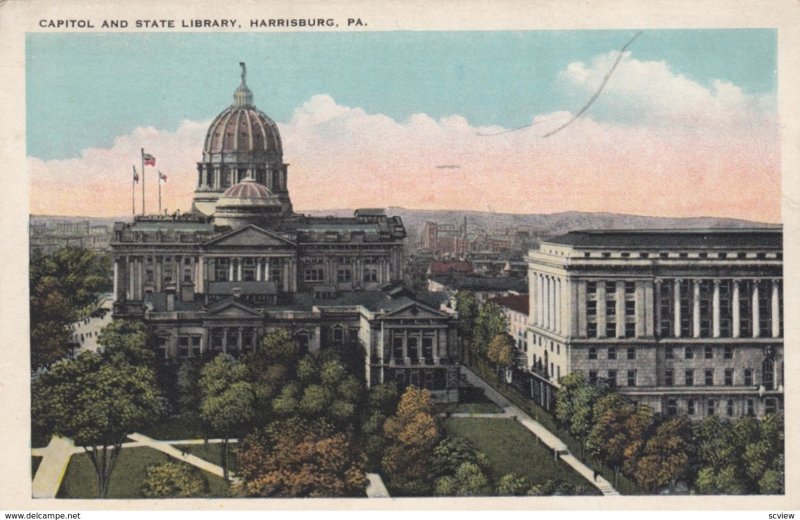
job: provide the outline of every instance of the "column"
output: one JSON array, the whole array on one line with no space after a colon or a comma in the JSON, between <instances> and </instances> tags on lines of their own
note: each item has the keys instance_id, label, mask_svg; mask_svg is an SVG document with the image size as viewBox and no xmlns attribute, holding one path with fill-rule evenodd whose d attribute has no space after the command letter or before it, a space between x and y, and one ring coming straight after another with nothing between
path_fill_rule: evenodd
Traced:
<instances>
[{"instance_id":1,"label":"column","mask_svg":"<svg viewBox=\"0 0 800 520\"><path fill-rule=\"evenodd\" d=\"M692 285L693 286L692 299L693 326L692 335L696 338L700 337L700 284L701 280L697 279L694 279Z\"/></svg>"},{"instance_id":2,"label":"column","mask_svg":"<svg viewBox=\"0 0 800 520\"><path fill-rule=\"evenodd\" d=\"M752 307L752 337L760 337L760 326L759 319L760 321L759 298L759 291L758 280L753 280L752 285L751 301Z\"/></svg>"},{"instance_id":3,"label":"column","mask_svg":"<svg viewBox=\"0 0 800 520\"><path fill-rule=\"evenodd\" d=\"M115 257L113 261L113 297L115 302L119 296L118 292L119 290L119 283L118 278L119 274L118 272L119 270L118 259Z\"/></svg>"},{"instance_id":4,"label":"column","mask_svg":"<svg viewBox=\"0 0 800 520\"><path fill-rule=\"evenodd\" d=\"M740 313L740 291L739 280L732 280L732 295L731 299L732 313L732 337L736 338L740 337L741 332Z\"/></svg>"},{"instance_id":5,"label":"column","mask_svg":"<svg viewBox=\"0 0 800 520\"><path fill-rule=\"evenodd\" d=\"M616 282L616 299L615 311L616 323L616 337L625 337L626 316L625 307L626 296L625 291L624 281Z\"/></svg>"},{"instance_id":6,"label":"column","mask_svg":"<svg viewBox=\"0 0 800 520\"><path fill-rule=\"evenodd\" d=\"M264 267L264 281L269 281L270 279L270 258L265 258Z\"/></svg>"},{"instance_id":7,"label":"column","mask_svg":"<svg viewBox=\"0 0 800 520\"><path fill-rule=\"evenodd\" d=\"M137 299L142 300L144 299L143 283L144 277L144 257L140 256L137 260L137 279L138 277L137 286L137 291L138 295Z\"/></svg>"},{"instance_id":8,"label":"column","mask_svg":"<svg viewBox=\"0 0 800 520\"><path fill-rule=\"evenodd\" d=\"M536 317L536 325L543 326L543 289L542 278L540 274L536 274L535 281L536 279L536 303L535 307Z\"/></svg>"},{"instance_id":9,"label":"column","mask_svg":"<svg viewBox=\"0 0 800 520\"><path fill-rule=\"evenodd\" d=\"M771 307L771 313L772 337L779 338L781 333L780 328L780 315L779 284L779 280L772 279Z\"/></svg>"},{"instance_id":10,"label":"column","mask_svg":"<svg viewBox=\"0 0 800 520\"><path fill-rule=\"evenodd\" d=\"M289 264L286 260L283 263L283 289L282 287L283 292L288 292L289 282ZM333 279L335 282L335 273Z\"/></svg>"},{"instance_id":11,"label":"column","mask_svg":"<svg viewBox=\"0 0 800 520\"><path fill-rule=\"evenodd\" d=\"M234 259L231 257L228 258L229 264L229 272L228 281L234 281Z\"/></svg>"},{"instance_id":12,"label":"column","mask_svg":"<svg viewBox=\"0 0 800 520\"><path fill-rule=\"evenodd\" d=\"M561 330L561 303L562 299L561 290L562 290L560 278L555 278L554 281L554 313L555 317L554 330L559 334Z\"/></svg>"},{"instance_id":13,"label":"column","mask_svg":"<svg viewBox=\"0 0 800 520\"><path fill-rule=\"evenodd\" d=\"M214 189L217 190L221 189L221 171L220 167L215 167L213 172L214 176Z\"/></svg>"},{"instance_id":14,"label":"column","mask_svg":"<svg viewBox=\"0 0 800 520\"><path fill-rule=\"evenodd\" d=\"M552 331L553 327L554 287L552 277L548 276L546 277L547 291L547 298L546 311L547 315L546 320L547 329Z\"/></svg>"},{"instance_id":15,"label":"column","mask_svg":"<svg viewBox=\"0 0 800 520\"><path fill-rule=\"evenodd\" d=\"M227 353L227 347L228 329L229 328L225 327L221 330L223 330L223 353Z\"/></svg>"},{"instance_id":16,"label":"column","mask_svg":"<svg viewBox=\"0 0 800 520\"><path fill-rule=\"evenodd\" d=\"M681 337L681 307L680 303L681 295L681 279L675 279L673 282L673 293L674 315L674 337L678 338Z\"/></svg>"},{"instance_id":17,"label":"column","mask_svg":"<svg viewBox=\"0 0 800 520\"><path fill-rule=\"evenodd\" d=\"M606 337L606 289L605 282L601 280L596 281L597 290L596 294L597 322L597 337Z\"/></svg>"},{"instance_id":18,"label":"column","mask_svg":"<svg viewBox=\"0 0 800 520\"><path fill-rule=\"evenodd\" d=\"M127 299L131 300L134 299L134 275L133 262L132 257L128 256L126 258L126 265L128 276L128 280Z\"/></svg>"},{"instance_id":19,"label":"column","mask_svg":"<svg viewBox=\"0 0 800 520\"><path fill-rule=\"evenodd\" d=\"M654 291L654 295L653 295L655 315L654 319L655 323L654 324L653 331L656 336L660 336L661 334L662 308L661 310L661 289L663 280L659 279L655 279L653 287Z\"/></svg>"},{"instance_id":20,"label":"column","mask_svg":"<svg viewBox=\"0 0 800 520\"><path fill-rule=\"evenodd\" d=\"M263 262L263 258L257 258L256 261L256 278L255 276L256 281L261 281L261 277L263 266L262 267Z\"/></svg>"},{"instance_id":21,"label":"column","mask_svg":"<svg viewBox=\"0 0 800 520\"><path fill-rule=\"evenodd\" d=\"M237 281L242 281L243 278L242 273L242 269L243 259L241 258L237 258Z\"/></svg>"},{"instance_id":22,"label":"column","mask_svg":"<svg viewBox=\"0 0 800 520\"><path fill-rule=\"evenodd\" d=\"M238 327L237 332L237 350L239 354L241 354L243 345L242 344L243 339L242 338L243 327Z\"/></svg>"},{"instance_id":23,"label":"column","mask_svg":"<svg viewBox=\"0 0 800 520\"><path fill-rule=\"evenodd\" d=\"M721 334L720 331L720 286L721 280L715 278L713 281L712 310L712 322L713 338L719 338Z\"/></svg>"}]
</instances>

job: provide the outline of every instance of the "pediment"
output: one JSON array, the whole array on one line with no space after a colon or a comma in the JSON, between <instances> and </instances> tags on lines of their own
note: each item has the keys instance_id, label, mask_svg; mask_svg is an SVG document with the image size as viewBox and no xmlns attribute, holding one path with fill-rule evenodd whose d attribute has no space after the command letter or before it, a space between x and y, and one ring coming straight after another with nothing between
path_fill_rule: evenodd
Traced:
<instances>
[{"instance_id":1,"label":"pediment","mask_svg":"<svg viewBox=\"0 0 800 520\"><path fill-rule=\"evenodd\" d=\"M228 318L232 319L243 318L261 318L262 316L260 312L255 309L236 301L228 301L216 306L210 308L205 317L212 318Z\"/></svg>"},{"instance_id":2,"label":"pediment","mask_svg":"<svg viewBox=\"0 0 800 520\"><path fill-rule=\"evenodd\" d=\"M391 312L383 316L384 319L439 319L447 317L447 314L417 302L413 302L401 308Z\"/></svg>"},{"instance_id":3,"label":"pediment","mask_svg":"<svg viewBox=\"0 0 800 520\"><path fill-rule=\"evenodd\" d=\"M273 232L253 225L234 230L206 242L203 246L208 249L223 248L288 248L296 246L294 242Z\"/></svg>"}]
</instances>

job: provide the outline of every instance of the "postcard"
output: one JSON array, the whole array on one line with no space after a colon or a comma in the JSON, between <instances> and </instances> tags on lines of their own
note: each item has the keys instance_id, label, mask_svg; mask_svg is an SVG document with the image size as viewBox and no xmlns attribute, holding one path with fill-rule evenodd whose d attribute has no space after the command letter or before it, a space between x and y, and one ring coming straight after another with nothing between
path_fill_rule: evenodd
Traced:
<instances>
[{"instance_id":1,"label":"postcard","mask_svg":"<svg viewBox=\"0 0 800 520\"><path fill-rule=\"evenodd\" d=\"M10 340L3 364L3 508L9 511L275 509L756 510L797 510L797 404L790 396L797 367L795 324L798 178L798 6L791 2L586 2L294 3L8 2L0 4L2 30L5 231L2 322Z\"/></svg>"}]
</instances>

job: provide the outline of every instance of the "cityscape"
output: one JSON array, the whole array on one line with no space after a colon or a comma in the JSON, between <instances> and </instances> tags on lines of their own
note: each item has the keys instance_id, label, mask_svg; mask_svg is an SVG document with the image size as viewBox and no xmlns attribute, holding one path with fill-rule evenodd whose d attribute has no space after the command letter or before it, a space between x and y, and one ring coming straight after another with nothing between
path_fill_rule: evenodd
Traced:
<instances>
[{"instance_id":1,"label":"cityscape","mask_svg":"<svg viewBox=\"0 0 800 520\"><path fill-rule=\"evenodd\" d=\"M647 214L567 208L563 212L465 209L408 209L383 198L363 207L335 208L337 185L294 181L295 164L282 125L261 109L271 106L265 85L254 80L252 62L222 63L213 78L229 89L230 100L190 143L195 155L188 174L164 175L158 142L137 143L124 184L124 210L109 197L109 210L77 207L71 215L38 211L29 221L32 498L305 498L492 497L704 495L781 495L785 494L783 228L778 219L756 211ZM313 190L330 193L330 205L313 204ZM298 176L304 179L308 162L300 162Z\"/></svg>"}]
</instances>

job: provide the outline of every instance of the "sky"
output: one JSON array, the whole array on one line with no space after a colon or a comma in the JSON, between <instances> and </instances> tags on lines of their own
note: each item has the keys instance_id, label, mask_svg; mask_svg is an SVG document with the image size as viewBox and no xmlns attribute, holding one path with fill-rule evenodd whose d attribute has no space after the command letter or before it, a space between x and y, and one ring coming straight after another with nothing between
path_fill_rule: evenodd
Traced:
<instances>
[{"instance_id":1,"label":"sky","mask_svg":"<svg viewBox=\"0 0 800 520\"><path fill-rule=\"evenodd\" d=\"M169 180L161 187L164 208L188 210L205 132L211 120L229 105L239 81L239 61L245 61L256 105L278 123L289 168L289 188L296 210L389 206L425 209L456 209L524 213L549 213L574 210L673 216L723 216L770 222L780 222L780 153L776 99L776 32L752 30L646 30L628 47L595 102L566 128L546 136L573 118L598 91L634 31L494 31L323 33L28 33L26 41L27 148L32 213L119 216L131 212L131 164L138 164L140 147L153 155ZM147 207L156 207L155 171L148 168Z\"/></svg>"}]
</instances>

